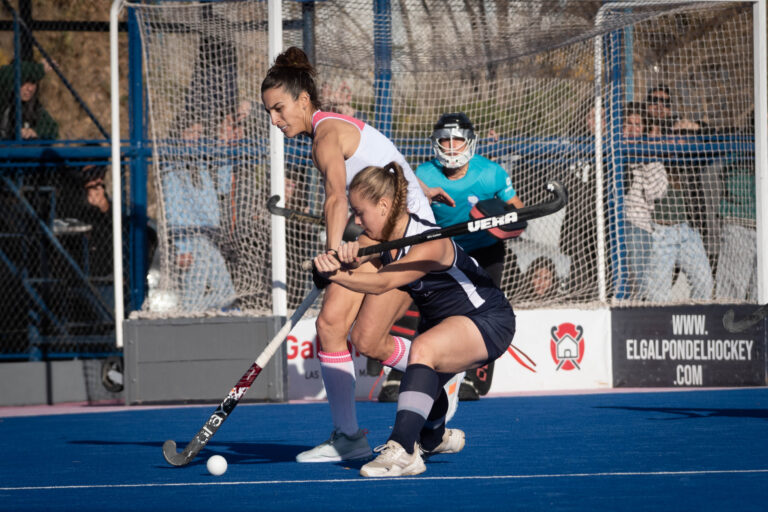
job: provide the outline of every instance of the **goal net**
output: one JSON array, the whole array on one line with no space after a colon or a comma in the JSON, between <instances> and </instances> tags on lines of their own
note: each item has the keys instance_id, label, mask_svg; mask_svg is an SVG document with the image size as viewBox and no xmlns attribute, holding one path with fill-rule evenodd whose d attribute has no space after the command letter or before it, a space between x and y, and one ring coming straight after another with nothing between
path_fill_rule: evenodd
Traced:
<instances>
[{"instance_id":1,"label":"goal net","mask_svg":"<svg viewBox=\"0 0 768 512\"><path fill-rule=\"evenodd\" d=\"M389 136L414 168L434 157L428 141L434 122L445 112L465 112L476 126L477 152L503 166L525 205L546 199L545 183L557 178L569 189L570 202L560 213L530 223L522 237L508 242L502 289L519 307L626 305L754 300L755 214L753 26L752 4L736 2L645 2L465 0L283 2L283 47L303 46L318 69L318 84L325 109L355 115ZM271 311L270 217L264 206L270 194L269 125L260 102L260 84L268 68L267 2L173 3L133 4L141 29L154 151L153 179L156 195L152 212L160 229L160 251L147 310L177 315L209 310ZM321 216L324 195L321 177L311 162L309 138L285 140L286 207ZM322 248L324 228L291 220L286 223L288 307L295 307L310 288L309 276L299 266ZM747 278L732 271L747 268Z\"/></svg>"}]
</instances>

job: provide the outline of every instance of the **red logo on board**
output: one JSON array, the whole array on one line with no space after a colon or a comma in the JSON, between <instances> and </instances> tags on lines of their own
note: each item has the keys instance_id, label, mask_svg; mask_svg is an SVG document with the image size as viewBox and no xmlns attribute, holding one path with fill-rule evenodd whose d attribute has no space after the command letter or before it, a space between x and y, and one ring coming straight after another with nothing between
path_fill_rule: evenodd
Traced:
<instances>
[{"instance_id":1,"label":"red logo on board","mask_svg":"<svg viewBox=\"0 0 768 512\"><path fill-rule=\"evenodd\" d=\"M583 335L583 330L582 326L569 323L563 323L558 326L552 327L551 332L550 346L551 356L557 365L556 370L564 370L569 371L575 369L581 369L580 364L583 358L585 342Z\"/></svg>"}]
</instances>

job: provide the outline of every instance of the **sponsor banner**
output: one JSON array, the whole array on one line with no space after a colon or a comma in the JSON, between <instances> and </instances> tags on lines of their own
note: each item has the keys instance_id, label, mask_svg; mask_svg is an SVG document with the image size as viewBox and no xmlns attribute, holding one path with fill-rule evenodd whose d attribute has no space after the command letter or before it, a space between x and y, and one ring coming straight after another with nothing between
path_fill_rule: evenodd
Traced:
<instances>
[{"instance_id":1,"label":"sponsor banner","mask_svg":"<svg viewBox=\"0 0 768 512\"><path fill-rule=\"evenodd\" d=\"M723 315L731 308L735 308L737 320L754 311L755 306L698 305L673 307L618 309L612 311L613 339L613 378L615 387L711 387L726 386L765 385L765 326L763 322L743 333L730 333L723 326Z\"/></svg>"},{"instance_id":2,"label":"sponsor banner","mask_svg":"<svg viewBox=\"0 0 768 512\"><path fill-rule=\"evenodd\" d=\"M286 341L288 384L287 396L289 400L324 400L326 396L320 371L320 365L317 353L320 348L315 329L316 318L305 317L300 320L292 330ZM369 377L366 372L367 358L352 348L352 352L356 375L356 399L367 399L371 394L375 399L378 395L380 384L375 377Z\"/></svg>"},{"instance_id":3,"label":"sponsor banner","mask_svg":"<svg viewBox=\"0 0 768 512\"><path fill-rule=\"evenodd\" d=\"M511 347L496 361L489 396L525 391L552 390L580 390L612 387L612 378L610 347L610 310L598 310L554 309L556 310L530 310L516 311L516 333Z\"/></svg>"}]
</instances>

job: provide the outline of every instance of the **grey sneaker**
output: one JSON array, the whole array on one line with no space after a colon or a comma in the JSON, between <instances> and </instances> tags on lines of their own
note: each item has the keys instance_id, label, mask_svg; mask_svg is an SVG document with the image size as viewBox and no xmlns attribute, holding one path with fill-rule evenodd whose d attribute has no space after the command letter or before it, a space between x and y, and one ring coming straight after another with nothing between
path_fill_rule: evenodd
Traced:
<instances>
[{"instance_id":1,"label":"grey sneaker","mask_svg":"<svg viewBox=\"0 0 768 512\"><path fill-rule=\"evenodd\" d=\"M441 453L458 453L465 447L465 433L459 429L445 429L441 443L435 448L431 450L427 450L420 448L421 455L425 457Z\"/></svg>"},{"instance_id":2,"label":"grey sneaker","mask_svg":"<svg viewBox=\"0 0 768 512\"><path fill-rule=\"evenodd\" d=\"M318 462L333 462L345 460L353 460L370 458L373 455L368 441L366 437L366 432L362 429L352 436L349 436L335 430L331 434L330 438L323 443L307 451L299 453L296 457L296 461L301 463Z\"/></svg>"},{"instance_id":3,"label":"grey sneaker","mask_svg":"<svg viewBox=\"0 0 768 512\"><path fill-rule=\"evenodd\" d=\"M374 450L380 454L372 461L361 467L360 474L365 477L391 477L411 475L416 475L424 472L426 468L416 443L414 445L414 450L413 454L408 454L402 446L395 441L391 440L384 445L379 446Z\"/></svg>"}]
</instances>

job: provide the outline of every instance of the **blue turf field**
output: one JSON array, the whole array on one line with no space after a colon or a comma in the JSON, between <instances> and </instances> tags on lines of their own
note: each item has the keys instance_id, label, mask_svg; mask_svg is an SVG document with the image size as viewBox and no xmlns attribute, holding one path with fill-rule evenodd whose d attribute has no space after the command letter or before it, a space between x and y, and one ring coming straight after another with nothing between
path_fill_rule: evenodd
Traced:
<instances>
[{"instance_id":1,"label":"blue turf field","mask_svg":"<svg viewBox=\"0 0 768 512\"><path fill-rule=\"evenodd\" d=\"M327 404L239 405L202 454L185 468L170 467L161 456L162 441L173 437L182 447L198 430L216 406L155 409L131 408L114 412L0 418L2 453L0 460L0 510L97 510L102 511L135 510L320 510L353 511L430 510L719 511L768 511L768 388L751 389L486 398L478 402L462 402L451 426L465 429L468 444L462 453L433 457L422 476L385 480L371 480L358 477L359 464L298 464L293 461L295 454L326 438L330 430ZM385 441L394 418L395 404L358 403L358 414L374 445ZM205 469L205 460L215 452L226 456L230 467L225 475L213 478Z\"/></svg>"}]
</instances>

